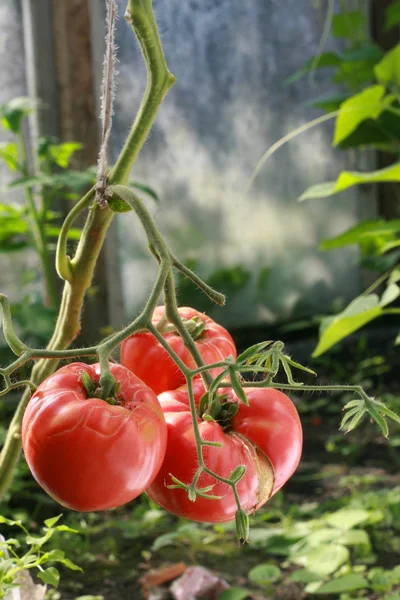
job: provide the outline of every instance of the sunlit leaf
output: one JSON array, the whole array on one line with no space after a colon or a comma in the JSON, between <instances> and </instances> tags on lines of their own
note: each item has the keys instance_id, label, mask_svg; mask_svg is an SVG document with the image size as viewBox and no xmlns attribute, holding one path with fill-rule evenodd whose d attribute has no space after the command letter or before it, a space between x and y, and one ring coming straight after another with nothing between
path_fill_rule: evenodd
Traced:
<instances>
[{"instance_id":1,"label":"sunlit leaf","mask_svg":"<svg viewBox=\"0 0 400 600\"><path fill-rule=\"evenodd\" d=\"M390 238L395 236L398 233L400 233L400 220L393 219L389 221L377 220L365 221L332 238L327 239L322 242L320 246L321 250L330 250L355 244L359 244L371 237L382 236Z\"/></svg>"},{"instance_id":2,"label":"sunlit leaf","mask_svg":"<svg viewBox=\"0 0 400 600\"><path fill-rule=\"evenodd\" d=\"M386 53L383 59L375 66L374 71L378 82L385 86L389 87L394 86L397 90L400 86L400 43L394 49Z\"/></svg>"},{"instance_id":3,"label":"sunlit leaf","mask_svg":"<svg viewBox=\"0 0 400 600\"><path fill-rule=\"evenodd\" d=\"M317 198L323 198L328 197L343 191L355 185L382 182L396 182L400 181L400 162L385 168L370 172L344 171L340 174L337 180L314 185L308 188L299 198L300 201Z\"/></svg>"},{"instance_id":4,"label":"sunlit leaf","mask_svg":"<svg viewBox=\"0 0 400 600\"><path fill-rule=\"evenodd\" d=\"M38 576L44 583L57 587L59 582L60 576L59 572L55 567L51 567L43 571L38 573Z\"/></svg>"},{"instance_id":5,"label":"sunlit leaf","mask_svg":"<svg viewBox=\"0 0 400 600\"><path fill-rule=\"evenodd\" d=\"M386 104L383 101L386 91L385 87L381 85L375 85L365 89L361 92L353 96L347 100L341 105L339 114L336 121L333 145L336 146L356 129L360 123L368 119L377 119L384 109Z\"/></svg>"}]
</instances>

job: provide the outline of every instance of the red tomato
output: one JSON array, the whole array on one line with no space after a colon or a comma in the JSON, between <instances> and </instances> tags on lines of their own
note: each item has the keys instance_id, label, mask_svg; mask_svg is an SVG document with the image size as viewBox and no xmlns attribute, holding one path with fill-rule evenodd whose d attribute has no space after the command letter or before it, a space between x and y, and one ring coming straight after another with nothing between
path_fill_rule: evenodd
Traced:
<instances>
[{"instance_id":1,"label":"red tomato","mask_svg":"<svg viewBox=\"0 0 400 600\"><path fill-rule=\"evenodd\" d=\"M302 428L296 408L289 398L279 391L269 388L246 388L246 395L249 401L249 407L242 403L232 391L228 392L230 402L239 403L238 413L231 421L229 429L224 430L219 423L198 419L201 435L204 440L222 442L223 448L203 446L204 461L207 467L227 480L236 466L245 465L247 470L237 487L243 509L252 514L281 488L297 468L301 456L302 444ZM168 425L168 443L164 462L157 476L146 491L155 502L172 513L192 520L217 523L232 520L235 516L237 507L231 487L216 480L204 473L200 476L197 489L215 484L210 494L223 497L221 500L211 500L197 496L195 502L191 502L186 491L182 489L168 489L167 485L172 485L171 474L184 483L190 484L198 466L194 434L189 407L187 386L164 393L158 396ZM194 389L197 406L204 389L201 381L194 381Z\"/></svg>"},{"instance_id":2,"label":"red tomato","mask_svg":"<svg viewBox=\"0 0 400 600\"><path fill-rule=\"evenodd\" d=\"M86 370L93 382L99 382L100 366L74 363L60 369L41 384L32 397L24 414L22 430L22 442L26 459L34 477L50 496L66 507L79 511L97 511L121 505L135 498L145 490L158 472L164 458L167 436L167 430L164 417L156 396L138 377L120 365L110 364L111 372L120 386L117 405L111 405L98 398L89 398L81 380L82 372Z\"/></svg>"},{"instance_id":3,"label":"red tomato","mask_svg":"<svg viewBox=\"0 0 400 600\"><path fill-rule=\"evenodd\" d=\"M136 333L121 344L121 363L131 370L158 394L165 391L175 389L187 382L183 374L166 351L150 332ZM206 315L188 307L180 307L179 312L182 318L190 320L194 317L205 323L205 329L195 343L205 363L209 364L223 360L230 355L236 358L236 349L229 332ZM196 368L196 364L181 338L176 332L169 332L162 335L180 358L190 368ZM165 306L156 307L152 322L156 327L165 313ZM210 372L215 378L223 369L215 369Z\"/></svg>"}]
</instances>

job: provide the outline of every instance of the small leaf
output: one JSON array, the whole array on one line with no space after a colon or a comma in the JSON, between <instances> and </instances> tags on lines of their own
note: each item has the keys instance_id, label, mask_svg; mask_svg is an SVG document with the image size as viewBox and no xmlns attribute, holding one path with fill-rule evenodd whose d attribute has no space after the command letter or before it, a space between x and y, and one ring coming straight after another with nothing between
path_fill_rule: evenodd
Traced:
<instances>
[{"instance_id":1,"label":"small leaf","mask_svg":"<svg viewBox=\"0 0 400 600\"><path fill-rule=\"evenodd\" d=\"M71 570L78 571L82 571L83 573L83 569L74 563L69 559L67 558L65 558L60 560L60 562L65 566Z\"/></svg>"},{"instance_id":2,"label":"small leaf","mask_svg":"<svg viewBox=\"0 0 400 600\"><path fill-rule=\"evenodd\" d=\"M353 573L332 580L322 585L318 590L318 594L339 594L360 589L369 588L369 583L363 576L359 574Z\"/></svg>"},{"instance_id":3,"label":"small leaf","mask_svg":"<svg viewBox=\"0 0 400 600\"><path fill-rule=\"evenodd\" d=\"M244 390L240 384L235 371L233 370L235 369L230 369L230 376L232 387L236 395L239 399L241 401L247 406L249 406L249 402L246 395Z\"/></svg>"},{"instance_id":4,"label":"small leaf","mask_svg":"<svg viewBox=\"0 0 400 600\"><path fill-rule=\"evenodd\" d=\"M58 515L58 516L45 520L44 523L46 527L51 528L59 521L62 516L62 514Z\"/></svg>"},{"instance_id":5,"label":"small leaf","mask_svg":"<svg viewBox=\"0 0 400 600\"><path fill-rule=\"evenodd\" d=\"M279 580L282 575L280 569L275 565L267 564L263 564L257 566L250 570L248 577L252 582L263 585L275 582Z\"/></svg>"},{"instance_id":6,"label":"small leaf","mask_svg":"<svg viewBox=\"0 0 400 600\"><path fill-rule=\"evenodd\" d=\"M38 576L44 583L57 587L59 582L60 576L59 572L55 567L51 567L42 572L38 573Z\"/></svg>"},{"instance_id":7,"label":"small leaf","mask_svg":"<svg viewBox=\"0 0 400 600\"><path fill-rule=\"evenodd\" d=\"M242 588L233 587L223 591L221 595L219 596L219 600L245 600L250 597L250 593L244 589Z\"/></svg>"},{"instance_id":8,"label":"small leaf","mask_svg":"<svg viewBox=\"0 0 400 600\"><path fill-rule=\"evenodd\" d=\"M364 184L382 182L400 182L400 163L395 164L380 170L369 172L343 171L336 181L326 182L320 184L316 184L310 187L299 197L298 201L303 201L308 199L323 198L331 196L359 184Z\"/></svg>"},{"instance_id":9,"label":"small leaf","mask_svg":"<svg viewBox=\"0 0 400 600\"><path fill-rule=\"evenodd\" d=\"M21 129L22 120L27 117L37 106L37 102L29 97L17 97L0 106L0 119L3 127L17 134Z\"/></svg>"},{"instance_id":10,"label":"small leaf","mask_svg":"<svg viewBox=\"0 0 400 600\"><path fill-rule=\"evenodd\" d=\"M374 404L370 403L366 406L368 412L371 416L372 418L377 424L382 433L385 438L388 438L389 434L389 431L387 423L385 419L378 411L373 405Z\"/></svg>"},{"instance_id":11,"label":"small leaf","mask_svg":"<svg viewBox=\"0 0 400 600\"><path fill-rule=\"evenodd\" d=\"M157 193L156 193L154 189L147 185L137 181L132 181L131 180L130 185L140 191L145 193L150 196L156 201L159 201L159 197Z\"/></svg>"}]
</instances>

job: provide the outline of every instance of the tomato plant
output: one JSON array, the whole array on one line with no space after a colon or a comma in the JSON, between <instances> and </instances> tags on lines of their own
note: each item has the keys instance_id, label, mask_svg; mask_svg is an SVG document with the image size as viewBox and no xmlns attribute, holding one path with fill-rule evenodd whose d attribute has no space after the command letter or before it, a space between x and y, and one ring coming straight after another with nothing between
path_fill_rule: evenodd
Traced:
<instances>
[{"instance_id":1,"label":"tomato plant","mask_svg":"<svg viewBox=\"0 0 400 600\"><path fill-rule=\"evenodd\" d=\"M177 389L185 383L185 377L174 361L158 340L150 332L141 332L130 337L121 344L121 363L131 370L158 394L165 391ZM186 324L205 363L210 364L223 360L230 355L236 357L236 350L233 340L227 330L203 313L189 307L181 307L177 310ZM189 368L196 368L196 363L191 353L176 330L169 324L164 325L165 315L165 306L160 306L155 309L152 320L153 325L157 327L172 349ZM214 377L223 370L217 368L210 371Z\"/></svg>"},{"instance_id":2,"label":"tomato plant","mask_svg":"<svg viewBox=\"0 0 400 600\"><path fill-rule=\"evenodd\" d=\"M167 434L165 422L157 397L138 377L120 365L110 364L111 371L117 382L114 404L88 394L82 380L82 375L85 371L93 384L93 394L99 380L100 372L99 364L93 365L74 363L60 369L41 384L30 401L24 415L22 430L22 442L26 459L34 477L47 492L62 505L75 510L84 511L102 510L123 504L138 496L149 485L161 466L165 451Z\"/></svg>"},{"instance_id":3,"label":"tomato plant","mask_svg":"<svg viewBox=\"0 0 400 600\"><path fill-rule=\"evenodd\" d=\"M221 447L206 446L202 449L204 461L208 468L226 480L238 466L246 466L246 471L236 485L242 508L252 514L283 486L296 469L300 459L302 447L302 428L296 408L288 397L277 390L269 388L245 388L249 406L240 401L232 390L219 396L212 404L210 409L201 415L201 398L205 392L201 381L195 380L193 387L198 416L199 429L202 439L222 443ZM196 521L221 522L232 520L238 510L233 488L203 472L197 482L198 490L210 488L211 494L222 498L212 499L203 497L198 492L195 503L191 501L185 489L173 485L175 479L189 485L198 466L195 438L190 410L187 385L179 389L161 394L159 398L168 425L168 443L165 458L160 471L146 492L154 501L171 512Z\"/></svg>"}]
</instances>

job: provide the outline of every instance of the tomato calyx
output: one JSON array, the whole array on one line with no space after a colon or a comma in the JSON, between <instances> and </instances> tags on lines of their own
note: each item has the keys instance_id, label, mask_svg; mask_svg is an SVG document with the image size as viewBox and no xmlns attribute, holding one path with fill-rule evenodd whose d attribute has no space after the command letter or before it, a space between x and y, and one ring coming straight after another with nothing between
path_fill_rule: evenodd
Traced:
<instances>
[{"instance_id":1,"label":"tomato calyx","mask_svg":"<svg viewBox=\"0 0 400 600\"><path fill-rule=\"evenodd\" d=\"M226 431L231 428L233 418L237 415L239 408L239 403L228 400L229 396L228 394L224 394L216 395L210 403L209 398L209 394L205 393L200 400L199 409L199 415L202 420L216 422Z\"/></svg>"},{"instance_id":2,"label":"tomato calyx","mask_svg":"<svg viewBox=\"0 0 400 600\"><path fill-rule=\"evenodd\" d=\"M121 383L116 383L110 395L105 398L103 396L103 391L100 385L98 380L94 381L90 376L87 371L83 370L81 376L81 382L85 389L87 394L87 398L98 398L103 400L111 405L120 405L121 401L118 395L121 387Z\"/></svg>"}]
</instances>

